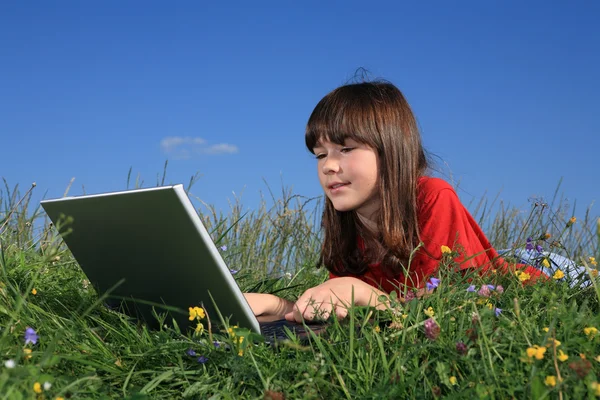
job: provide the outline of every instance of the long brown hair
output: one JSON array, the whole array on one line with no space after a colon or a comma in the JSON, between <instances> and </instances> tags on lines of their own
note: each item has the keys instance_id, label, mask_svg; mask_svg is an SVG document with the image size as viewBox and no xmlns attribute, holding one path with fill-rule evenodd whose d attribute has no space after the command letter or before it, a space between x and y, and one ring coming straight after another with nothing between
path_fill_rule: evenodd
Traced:
<instances>
[{"instance_id":1,"label":"long brown hair","mask_svg":"<svg viewBox=\"0 0 600 400\"><path fill-rule=\"evenodd\" d=\"M306 146L311 153L321 140L326 140L342 145L347 138L369 145L378 154L379 162L378 190L381 204L376 218L380 233L374 233L361 223L355 211L337 212L331 201L326 197L322 223L324 238L319 265L325 265L327 269L337 275L364 274L371 263L380 262L384 273L391 278L404 271L411 252L419 241L417 214L417 180L427 171L428 163L415 118L408 103L399 89L391 83L383 81L372 81L341 86L328 94L317 104L308 121L305 136ZM357 239L360 235L364 243L364 252L359 249Z\"/></svg>"}]
</instances>

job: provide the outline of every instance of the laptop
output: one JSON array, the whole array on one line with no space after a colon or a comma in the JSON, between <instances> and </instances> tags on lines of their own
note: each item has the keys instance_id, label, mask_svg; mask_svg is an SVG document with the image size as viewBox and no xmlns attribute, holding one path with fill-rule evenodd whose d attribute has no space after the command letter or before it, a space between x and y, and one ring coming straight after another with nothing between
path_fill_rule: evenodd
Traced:
<instances>
[{"instance_id":1,"label":"laptop","mask_svg":"<svg viewBox=\"0 0 600 400\"><path fill-rule=\"evenodd\" d=\"M80 266L100 295L108 292L107 305L145 322L155 329L159 324L152 311L168 313L182 329L190 328L188 307L200 306L204 308L211 320L219 324L221 317L228 319L231 326L237 325L263 335L269 341L287 338L285 326L300 337L307 335L305 325L315 332L324 330L324 324L312 323L307 325L280 320L259 323L181 184L175 185L45 200L41 204Z\"/></svg>"}]
</instances>

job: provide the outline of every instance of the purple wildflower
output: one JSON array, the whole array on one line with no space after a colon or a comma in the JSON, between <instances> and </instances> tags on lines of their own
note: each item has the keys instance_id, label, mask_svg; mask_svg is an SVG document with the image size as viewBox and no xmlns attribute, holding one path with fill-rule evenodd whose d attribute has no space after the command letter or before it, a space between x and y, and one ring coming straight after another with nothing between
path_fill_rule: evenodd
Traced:
<instances>
[{"instance_id":1,"label":"purple wildflower","mask_svg":"<svg viewBox=\"0 0 600 400\"><path fill-rule=\"evenodd\" d=\"M426 337L430 339L431 340L436 340L440 333L440 328L439 326L433 318L430 318L426 320L424 324L425 332Z\"/></svg>"},{"instance_id":2,"label":"purple wildflower","mask_svg":"<svg viewBox=\"0 0 600 400\"><path fill-rule=\"evenodd\" d=\"M237 274L239 271L239 270L234 269L230 269L230 273L233 275Z\"/></svg>"},{"instance_id":3,"label":"purple wildflower","mask_svg":"<svg viewBox=\"0 0 600 400\"><path fill-rule=\"evenodd\" d=\"M202 355L199 358L198 356L197 362L201 364L205 364L208 360L208 358Z\"/></svg>"},{"instance_id":4,"label":"purple wildflower","mask_svg":"<svg viewBox=\"0 0 600 400\"><path fill-rule=\"evenodd\" d=\"M542 246L538 244L535 248L538 253L542 253L543 252L543 248Z\"/></svg>"},{"instance_id":5,"label":"purple wildflower","mask_svg":"<svg viewBox=\"0 0 600 400\"><path fill-rule=\"evenodd\" d=\"M426 283L426 289L430 291L438 287L441 280L437 278L433 277Z\"/></svg>"},{"instance_id":6,"label":"purple wildflower","mask_svg":"<svg viewBox=\"0 0 600 400\"><path fill-rule=\"evenodd\" d=\"M460 354L462 355L466 355L468 351L468 347L461 341L456 343L456 351Z\"/></svg>"},{"instance_id":7,"label":"purple wildflower","mask_svg":"<svg viewBox=\"0 0 600 400\"><path fill-rule=\"evenodd\" d=\"M478 296L479 295L483 297L489 297L491 293L489 286L483 285L478 292Z\"/></svg>"},{"instance_id":8,"label":"purple wildflower","mask_svg":"<svg viewBox=\"0 0 600 400\"><path fill-rule=\"evenodd\" d=\"M30 327L27 327L25 331L24 337L25 341L25 345L30 344L28 343L36 344L38 340L38 336L34 329Z\"/></svg>"},{"instance_id":9,"label":"purple wildflower","mask_svg":"<svg viewBox=\"0 0 600 400\"><path fill-rule=\"evenodd\" d=\"M502 285L498 285L496 288L496 291L498 294L502 294L504 291L504 289Z\"/></svg>"},{"instance_id":10,"label":"purple wildflower","mask_svg":"<svg viewBox=\"0 0 600 400\"><path fill-rule=\"evenodd\" d=\"M497 317L502 313L502 309L499 308L495 308L495 316Z\"/></svg>"},{"instance_id":11,"label":"purple wildflower","mask_svg":"<svg viewBox=\"0 0 600 400\"><path fill-rule=\"evenodd\" d=\"M228 246L224 245L219 248L223 251L227 251L227 247Z\"/></svg>"},{"instance_id":12,"label":"purple wildflower","mask_svg":"<svg viewBox=\"0 0 600 400\"><path fill-rule=\"evenodd\" d=\"M217 341L213 341L213 344L215 348L219 348L221 344Z\"/></svg>"},{"instance_id":13,"label":"purple wildflower","mask_svg":"<svg viewBox=\"0 0 600 400\"><path fill-rule=\"evenodd\" d=\"M476 289L475 285L471 285L467 288L467 292L475 292L476 290Z\"/></svg>"},{"instance_id":14,"label":"purple wildflower","mask_svg":"<svg viewBox=\"0 0 600 400\"><path fill-rule=\"evenodd\" d=\"M196 352L192 349L191 348L186 351L186 354L191 357L196 356Z\"/></svg>"},{"instance_id":15,"label":"purple wildflower","mask_svg":"<svg viewBox=\"0 0 600 400\"><path fill-rule=\"evenodd\" d=\"M485 285L491 290L494 290L495 288L495 286L490 284L487 284L489 285Z\"/></svg>"},{"instance_id":16,"label":"purple wildflower","mask_svg":"<svg viewBox=\"0 0 600 400\"><path fill-rule=\"evenodd\" d=\"M526 241L526 250L528 250L530 251L534 249L533 241L531 237L528 237Z\"/></svg>"}]
</instances>

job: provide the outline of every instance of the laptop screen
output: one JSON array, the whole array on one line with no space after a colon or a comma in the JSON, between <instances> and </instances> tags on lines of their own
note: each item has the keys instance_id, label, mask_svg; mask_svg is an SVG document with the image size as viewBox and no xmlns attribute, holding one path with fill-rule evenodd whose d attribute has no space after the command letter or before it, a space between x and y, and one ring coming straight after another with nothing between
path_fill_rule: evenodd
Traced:
<instances>
[{"instance_id":1,"label":"laptop screen","mask_svg":"<svg viewBox=\"0 0 600 400\"><path fill-rule=\"evenodd\" d=\"M212 320L219 321L211 296L223 317L230 317L230 323L245 327L259 333L260 329L256 319L184 190L182 185L170 186L73 197L42 201L42 206L60 232L65 242L90 281L101 295L110 290L108 304L114 307L120 304L122 299L139 299L135 302L125 301L124 311L147 322L152 327L158 323L151 313L153 303L158 313L167 312L161 305L170 307L168 323L174 318L182 329L188 325L188 307L203 306ZM65 216L71 217L70 223L65 224Z\"/></svg>"}]
</instances>

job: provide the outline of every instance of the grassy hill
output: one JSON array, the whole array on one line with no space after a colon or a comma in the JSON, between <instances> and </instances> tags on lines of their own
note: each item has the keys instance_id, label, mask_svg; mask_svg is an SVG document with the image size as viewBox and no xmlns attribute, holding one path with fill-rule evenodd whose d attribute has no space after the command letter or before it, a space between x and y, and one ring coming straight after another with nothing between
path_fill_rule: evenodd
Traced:
<instances>
[{"instance_id":1,"label":"grassy hill","mask_svg":"<svg viewBox=\"0 0 600 400\"><path fill-rule=\"evenodd\" d=\"M565 398L578 399L600 397L600 293L596 259L600 260L600 220L589 214L576 222L561 204L533 203L527 212L502 207L495 215L486 215L481 204L472 210L497 248L525 247L529 241L570 258L587 269L581 277L565 276L529 285L514 274L494 274L484 277L454 273L451 253L442 262L439 285L431 295L404 303L396 302L388 312L355 307L347 320L333 324L326 334L302 343L294 338L273 347L241 328L220 329L205 322L203 332L182 332L158 310L161 330L150 330L120 313L106 308L58 235L35 204L30 204L30 190L22 195L6 187L0 195L0 398L14 399L147 398L275 399L310 398ZM285 188L280 196L245 214L242 203L232 204L228 214L221 214L208 204L198 211L229 265L236 269L235 277L243 291L269 292L291 299L327 278L324 270L315 270L320 240L318 199L304 199Z\"/></svg>"}]
</instances>

